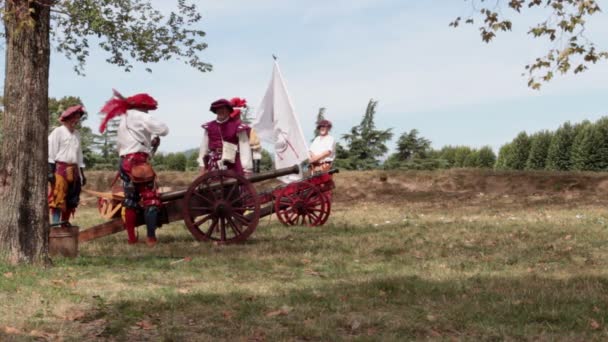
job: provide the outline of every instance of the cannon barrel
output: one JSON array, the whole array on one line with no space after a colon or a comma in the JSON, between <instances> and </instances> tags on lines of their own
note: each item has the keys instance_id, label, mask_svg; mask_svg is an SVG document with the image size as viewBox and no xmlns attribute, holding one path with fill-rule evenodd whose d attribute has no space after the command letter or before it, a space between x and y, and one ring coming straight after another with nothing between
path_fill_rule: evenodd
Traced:
<instances>
[{"instance_id":1,"label":"cannon barrel","mask_svg":"<svg viewBox=\"0 0 608 342\"><path fill-rule=\"evenodd\" d=\"M291 174L296 174L300 172L300 169L298 165L293 165L295 166L283 168L258 174L253 175L247 178L251 183L255 183ZM162 202L166 202L175 200L180 199L184 197L187 191L187 189L178 190L159 194Z\"/></svg>"}]
</instances>

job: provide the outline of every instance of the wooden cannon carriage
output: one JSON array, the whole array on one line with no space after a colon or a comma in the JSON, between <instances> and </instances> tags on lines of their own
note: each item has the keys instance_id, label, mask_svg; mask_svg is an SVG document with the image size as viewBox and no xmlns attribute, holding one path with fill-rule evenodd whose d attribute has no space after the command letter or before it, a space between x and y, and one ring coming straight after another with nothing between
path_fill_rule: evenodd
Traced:
<instances>
[{"instance_id":1,"label":"wooden cannon carriage","mask_svg":"<svg viewBox=\"0 0 608 342\"><path fill-rule=\"evenodd\" d=\"M188 188L159 194L163 205L159 217L159 225L182 220L194 238L200 241L212 241L225 244L245 241L256 229L260 218L275 213L280 221L286 225L301 225L318 226L326 223L331 211L331 190L335 187L332 176L337 170L316 174L310 177L260 193L256 192L253 184L291 174L299 174L299 166L291 167L254 175L247 178L230 171L213 171L195 179ZM103 217L110 221L89 228L80 232L78 241L83 242L120 232L124 229L120 216L122 197L120 193L102 193L88 191L99 197L99 208ZM138 226L144 224L143 213L138 213Z\"/></svg>"}]
</instances>

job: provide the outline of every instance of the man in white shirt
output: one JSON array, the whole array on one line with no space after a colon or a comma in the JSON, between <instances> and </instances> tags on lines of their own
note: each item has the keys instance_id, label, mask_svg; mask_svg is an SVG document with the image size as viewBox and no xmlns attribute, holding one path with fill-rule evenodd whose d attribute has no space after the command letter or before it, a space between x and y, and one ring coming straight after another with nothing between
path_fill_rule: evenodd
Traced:
<instances>
[{"instance_id":1,"label":"man in white shirt","mask_svg":"<svg viewBox=\"0 0 608 342\"><path fill-rule=\"evenodd\" d=\"M160 142L159 136L166 136L169 131L167 125L157 120L147 113L158 108L156 100L147 94L139 94L126 98L114 91L115 97L109 101L101 110L106 116L100 128L102 133L108 121L117 116L122 116L117 132L117 145L120 157L119 175L122 180L125 198L123 202L124 212L123 220L128 236L128 244L134 244L139 241L135 231L138 209L143 207L143 214L147 229L147 245L154 246L157 242L155 230L158 226L158 214L161 203L155 180L155 173L148 161Z\"/></svg>"},{"instance_id":2,"label":"man in white shirt","mask_svg":"<svg viewBox=\"0 0 608 342\"><path fill-rule=\"evenodd\" d=\"M318 172L324 172L330 170L335 157L335 140L329 133L332 126L331 122L327 120L323 120L317 123L317 127L319 134L313 141L309 148L309 161L313 173Z\"/></svg>"},{"instance_id":3,"label":"man in white shirt","mask_svg":"<svg viewBox=\"0 0 608 342\"><path fill-rule=\"evenodd\" d=\"M48 160L49 168L48 179L51 185L51 191L49 197L49 208L51 212L51 222L55 224L61 221L69 223L70 216L74 214L79 202L79 198L82 186L86 185L86 179L84 176L84 165L80 134L77 130L76 127L81 118L86 112L82 105L76 105L69 108L63 112L59 119L62 125L54 129L48 137Z\"/></svg>"}]
</instances>

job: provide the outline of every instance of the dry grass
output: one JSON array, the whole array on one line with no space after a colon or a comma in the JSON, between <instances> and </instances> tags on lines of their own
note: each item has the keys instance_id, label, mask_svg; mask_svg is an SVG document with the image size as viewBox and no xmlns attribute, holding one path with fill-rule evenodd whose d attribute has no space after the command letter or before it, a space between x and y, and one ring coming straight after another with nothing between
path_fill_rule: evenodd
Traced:
<instances>
[{"instance_id":1,"label":"dry grass","mask_svg":"<svg viewBox=\"0 0 608 342\"><path fill-rule=\"evenodd\" d=\"M274 341L279 340L554 340L599 341L608 339L608 288L607 259L608 218L602 202L589 201L575 207L561 195L543 193L551 199L535 200L536 193L520 197L476 193L461 197L436 193L425 197L394 197L389 201L345 201L338 197L329 223L323 228L283 227L265 217L251 240L242 245L221 247L195 242L179 222L159 230L160 244L152 249L143 245L127 246L121 234L82 245L79 259L55 259L55 266L47 270L0 265L0 339L95 340L228 340ZM78 218L82 226L95 223L94 209L85 209Z\"/></svg>"}]
</instances>

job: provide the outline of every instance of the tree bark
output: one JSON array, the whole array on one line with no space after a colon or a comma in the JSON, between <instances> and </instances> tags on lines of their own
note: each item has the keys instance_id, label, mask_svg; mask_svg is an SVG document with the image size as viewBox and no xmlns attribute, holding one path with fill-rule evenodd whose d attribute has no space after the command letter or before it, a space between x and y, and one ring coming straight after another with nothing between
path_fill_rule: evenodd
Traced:
<instances>
[{"instance_id":1,"label":"tree bark","mask_svg":"<svg viewBox=\"0 0 608 342\"><path fill-rule=\"evenodd\" d=\"M48 151L47 132L49 123L48 106L48 88L50 53L50 42L49 37L51 1L6 0L4 18L6 41L3 130L3 137L0 151L3 163L0 167L0 257L12 264L23 263L40 263L48 261L48 240L49 228L47 194L47 159Z\"/></svg>"}]
</instances>

